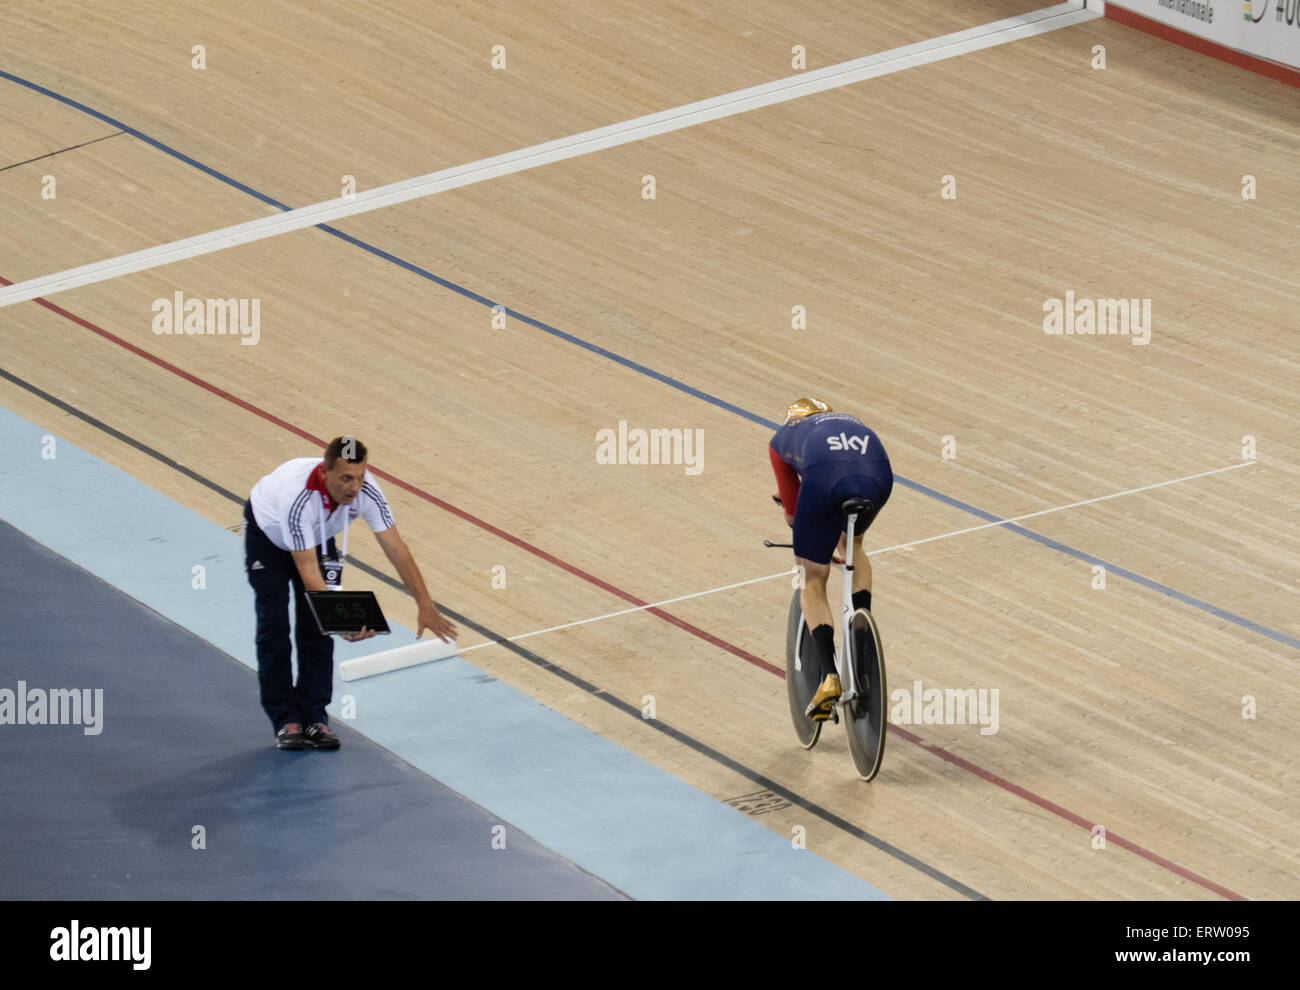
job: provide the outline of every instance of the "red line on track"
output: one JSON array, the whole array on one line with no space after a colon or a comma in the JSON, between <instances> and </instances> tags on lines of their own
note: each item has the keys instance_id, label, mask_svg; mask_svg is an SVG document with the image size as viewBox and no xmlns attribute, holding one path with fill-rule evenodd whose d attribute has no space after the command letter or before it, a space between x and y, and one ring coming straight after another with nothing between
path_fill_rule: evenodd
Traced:
<instances>
[{"instance_id":1,"label":"red line on track","mask_svg":"<svg viewBox=\"0 0 1300 990\"><path fill-rule=\"evenodd\" d=\"M326 441L170 363L43 298L34 298L33 302L110 341L199 387L322 448ZM641 599L391 474L372 468L373 473L418 497L634 605L647 605ZM948 762L1071 823L1091 832L1094 823L940 747L929 743L908 730L889 722L891 733ZM1246 898L1134 843L1107 829L1105 840L1227 899L1242 900ZM695 636L754 665L784 678L785 671L657 607L645 610ZM0 286L14 284L0 275Z\"/></svg>"},{"instance_id":2,"label":"red line on track","mask_svg":"<svg viewBox=\"0 0 1300 990\"><path fill-rule=\"evenodd\" d=\"M1031 792L936 745L927 742L905 729L889 722L891 732L944 760L969 772L1091 833L1094 826L1105 824L1089 822L1086 818ZM1197 874L1122 837L1106 827L1105 842L1119 846L1171 872L1203 887L1229 900L1247 900L1244 896Z\"/></svg>"}]
</instances>

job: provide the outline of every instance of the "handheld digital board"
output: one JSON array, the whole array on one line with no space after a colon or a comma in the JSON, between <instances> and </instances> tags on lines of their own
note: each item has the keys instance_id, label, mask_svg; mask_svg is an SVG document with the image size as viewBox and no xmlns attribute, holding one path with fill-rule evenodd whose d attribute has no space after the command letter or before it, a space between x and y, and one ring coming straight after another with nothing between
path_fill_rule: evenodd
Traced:
<instances>
[{"instance_id":1,"label":"handheld digital board","mask_svg":"<svg viewBox=\"0 0 1300 990\"><path fill-rule=\"evenodd\" d=\"M364 628L386 635L391 632L373 591L305 591L306 598L322 635L358 633Z\"/></svg>"}]
</instances>

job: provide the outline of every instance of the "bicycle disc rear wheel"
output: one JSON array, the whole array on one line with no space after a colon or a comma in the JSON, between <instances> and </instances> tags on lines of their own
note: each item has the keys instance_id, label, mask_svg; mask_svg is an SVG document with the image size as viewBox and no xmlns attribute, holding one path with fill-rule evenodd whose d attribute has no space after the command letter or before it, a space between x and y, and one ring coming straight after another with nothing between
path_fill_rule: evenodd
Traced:
<instances>
[{"instance_id":1,"label":"bicycle disc rear wheel","mask_svg":"<svg viewBox=\"0 0 1300 990\"><path fill-rule=\"evenodd\" d=\"M800 592L796 589L791 603L787 628L786 675L787 693L791 716L797 738L804 749L811 749L818 741L822 723L808 718L805 712L820 683L820 668L812 639L803 616L800 599Z\"/></svg>"},{"instance_id":2,"label":"bicycle disc rear wheel","mask_svg":"<svg viewBox=\"0 0 1300 990\"><path fill-rule=\"evenodd\" d=\"M870 612L865 609L857 609L850 622L850 641L847 645L858 681L858 694L854 700L843 705L850 752L859 776L865 781L871 781L878 774L882 761L886 734L887 696L885 664L878 629Z\"/></svg>"}]
</instances>

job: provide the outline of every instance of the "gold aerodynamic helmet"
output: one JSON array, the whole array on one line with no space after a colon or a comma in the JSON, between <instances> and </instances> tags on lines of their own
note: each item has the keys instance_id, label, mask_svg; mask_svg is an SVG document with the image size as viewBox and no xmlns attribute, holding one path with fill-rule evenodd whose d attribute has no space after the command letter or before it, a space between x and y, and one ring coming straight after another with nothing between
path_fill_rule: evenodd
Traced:
<instances>
[{"instance_id":1,"label":"gold aerodynamic helmet","mask_svg":"<svg viewBox=\"0 0 1300 990\"><path fill-rule=\"evenodd\" d=\"M794 401L788 408L785 421L786 425L796 420L820 413L832 412L831 406L815 398L803 397Z\"/></svg>"}]
</instances>

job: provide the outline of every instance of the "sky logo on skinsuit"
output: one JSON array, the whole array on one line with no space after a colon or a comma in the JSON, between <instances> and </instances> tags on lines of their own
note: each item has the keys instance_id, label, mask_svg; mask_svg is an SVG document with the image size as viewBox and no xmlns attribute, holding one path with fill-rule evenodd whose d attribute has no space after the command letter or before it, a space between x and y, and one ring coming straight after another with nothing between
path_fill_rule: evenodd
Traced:
<instances>
[{"instance_id":1,"label":"sky logo on skinsuit","mask_svg":"<svg viewBox=\"0 0 1300 990\"><path fill-rule=\"evenodd\" d=\"M831 451L856 451L860 454L865 455L870 441L870 435L857 436L851 437L842 432L839 436L827 436L826 440Z\"/></svg>"}]
</instances>

